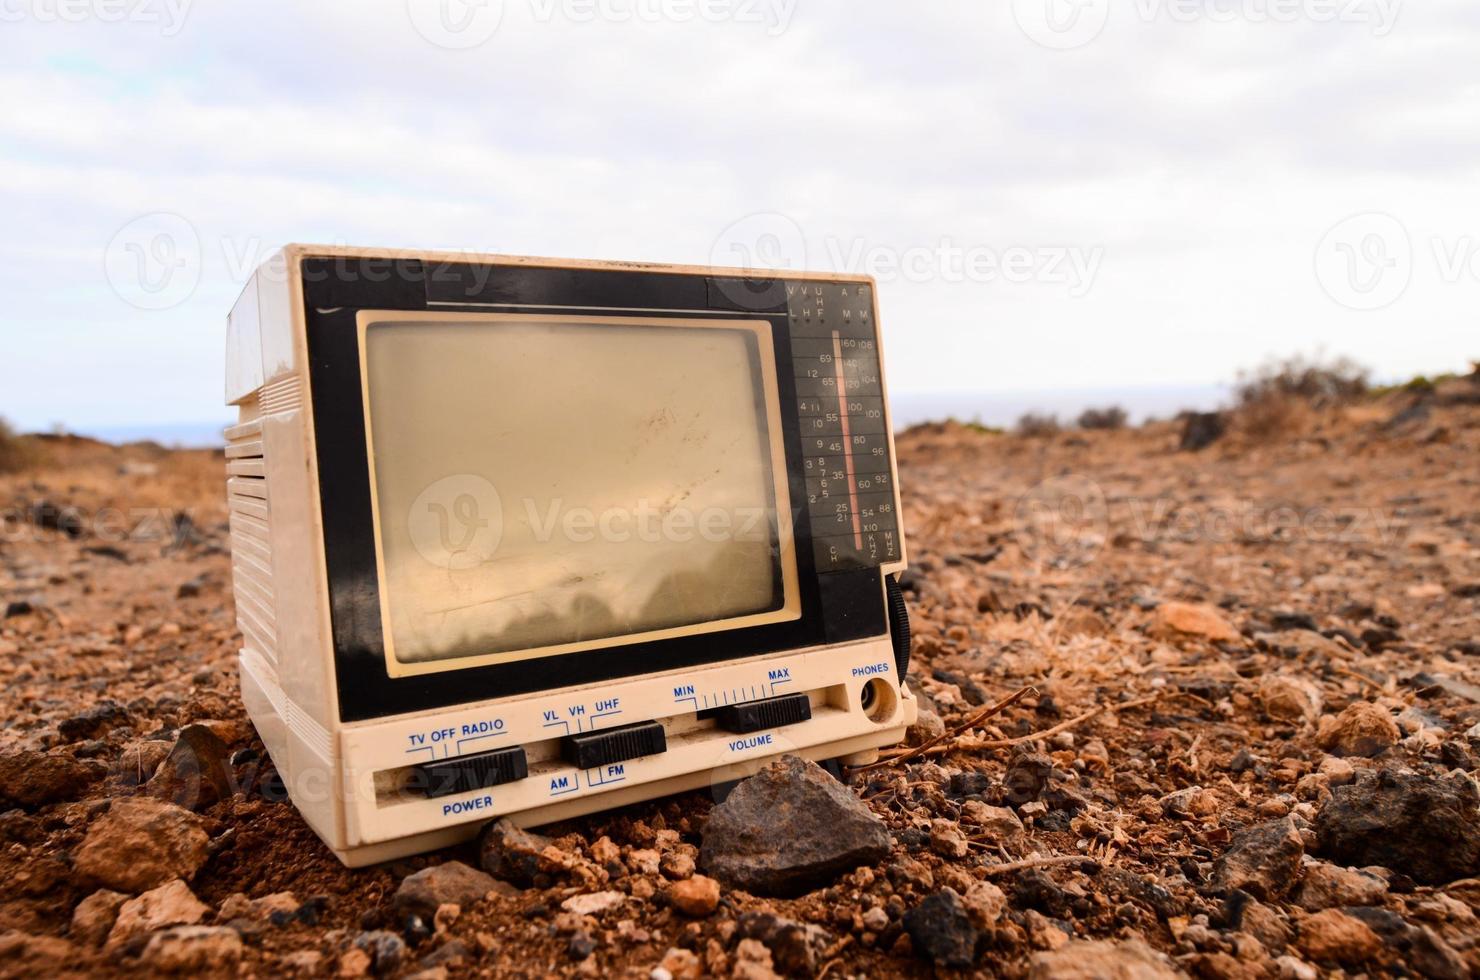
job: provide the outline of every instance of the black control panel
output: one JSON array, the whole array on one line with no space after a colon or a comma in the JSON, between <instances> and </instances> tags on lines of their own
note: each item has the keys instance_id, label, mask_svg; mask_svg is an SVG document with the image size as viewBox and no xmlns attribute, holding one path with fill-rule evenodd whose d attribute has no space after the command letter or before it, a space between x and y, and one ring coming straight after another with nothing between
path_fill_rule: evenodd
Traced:
<instances>
[{"instance_id":1,"label":"black control panel","mask_svg":"<svg viewBox=\"0 0 1480 980\"><path fill-rule=\"evenodd\" d=\"M889 433L874 320L872 287L861 283L798 283L786 283L788 312L815 562L820 573L875 567L900 558L901 549L889 450Z\"/></svg>"}]
</instances>

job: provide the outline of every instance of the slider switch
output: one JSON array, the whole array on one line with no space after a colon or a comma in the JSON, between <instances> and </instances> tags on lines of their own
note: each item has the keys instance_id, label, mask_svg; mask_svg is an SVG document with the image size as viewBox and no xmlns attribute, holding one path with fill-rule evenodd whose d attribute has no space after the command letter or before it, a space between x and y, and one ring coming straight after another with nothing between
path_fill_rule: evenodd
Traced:
<instances>
[{"instance_id":1,"label":"slider switch","mask_svg":"<svg viewBox=\"0 0 1480 980\"><path fill-rule=\"evenodd\" d=\"M662 723L654 721L611 729L568 736L562 740L561 753L564 760L579 769L589 769L621 762L643 756L659 754L666 751L666 737Z\"/></svg>"},{"instance_id":2,"label":"slider switch","mask_svg":"<svg viewBox=\"0 0 1480 980\"><path fill-rule=\"evenodd\" d=\"M714 715L718 727L729 732L742 734L794 724L809 720L812 716L810 699L807 694L800 693L728 705L716 709Z\"/></svg>"},{"instance_id":3,"label":"slider switch","mask_svg":"<svg viewBox=\"0 0 1480 980\"><path fill-rule=\"evenodd\" d=\"M420 784L424 786L428 797L437 797L482 789L527 778L528 773L526 753L523 748L517 746L441 760L416 766L415 771Z\"/></svg>"}]
</instances>

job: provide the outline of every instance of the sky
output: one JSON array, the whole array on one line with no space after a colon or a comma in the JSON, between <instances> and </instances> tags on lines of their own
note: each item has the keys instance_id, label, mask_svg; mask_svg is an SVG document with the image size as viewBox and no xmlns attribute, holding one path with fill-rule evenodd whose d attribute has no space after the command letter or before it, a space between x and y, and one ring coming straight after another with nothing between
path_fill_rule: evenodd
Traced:
<instances>
[{"instance_id":1,"label":"sky","mask_svg":"<svg viewBox=\"0 0 1480 980\"><path fill-rule=\"evenodd\" d=\"M1471 0L618 0L254 0L0 0L0 413L19 427L89 429L221 422L224 318L253 267L284 242L308 242L872 273L878 277L888 375L895 398L984 398L1016 393L1212 387L1271 357L1318 352L1355 357L1384 379L1464 369L1480 352L1480 7Z\"/></svg>"}]
</instances>

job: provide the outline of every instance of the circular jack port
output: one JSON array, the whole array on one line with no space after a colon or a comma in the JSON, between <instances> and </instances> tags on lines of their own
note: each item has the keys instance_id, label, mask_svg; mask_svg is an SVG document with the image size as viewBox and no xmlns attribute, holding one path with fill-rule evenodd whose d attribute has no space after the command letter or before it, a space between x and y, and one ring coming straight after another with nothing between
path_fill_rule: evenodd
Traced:
<instances>
[{"instance_id":1,"label":"circular jack port","mask_svg":"<svg viewBox=\"0 0 1480 980\"><path fill-rule=\"evenodd\" d=\"M869 719L876 722L884 722L894 715L898 700L897 692L892 685L881 679L877 678L868 682L861 691L860 700L861 707Z\"/></svg>"}]
</instances>

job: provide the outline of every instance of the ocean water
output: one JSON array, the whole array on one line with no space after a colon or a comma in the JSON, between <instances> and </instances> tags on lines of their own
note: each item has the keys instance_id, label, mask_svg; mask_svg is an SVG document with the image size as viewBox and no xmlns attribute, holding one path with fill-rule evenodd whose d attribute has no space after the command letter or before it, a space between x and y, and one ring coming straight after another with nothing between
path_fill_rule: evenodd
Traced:
<instances>
[{"instance_id":1,"label":"ocean water","mask_svg":"<svg viewBox=\"0 0 1480 980\"><path fill-rule=\"evenodd\" d=\"M994 428L1010 428L1027 412L1056 415L1065 423L1072 423L1085 409L1118 406L1126 410L1133 425L1154 418L1169 418L1186 409L1209 411L1229 403L1232 388L1225 385L1188 385L1157 387L1012 391L899 391L890 393L890 404L896 429L903 429L919 423L953 418L962 422L976 422Z\"/></svg>"}]
</instances>

